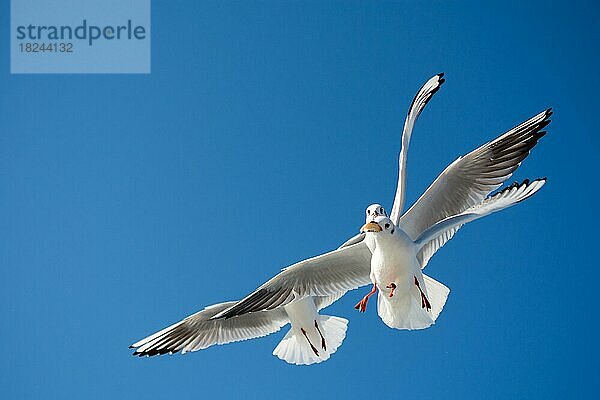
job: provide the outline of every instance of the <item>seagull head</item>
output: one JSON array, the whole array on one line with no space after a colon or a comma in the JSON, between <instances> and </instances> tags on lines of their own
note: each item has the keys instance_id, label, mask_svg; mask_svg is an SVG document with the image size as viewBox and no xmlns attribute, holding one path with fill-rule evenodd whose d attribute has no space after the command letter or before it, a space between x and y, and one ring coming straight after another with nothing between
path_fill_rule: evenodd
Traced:
<instances>
[{"instance_id":1,"label":"seagull head","mask_svg":"<svg viewBox=\"0 0 600 400\"><path fill-rule=\"evenodd\" d=\"M362 233L371 233L380 234L393 235L395 231L395 226L391 220L386 216L380 216L382 215L376 217L372 220L363 225L360 231Z\"/></svg>"},{"instance_id":2,"label":"seagull head","mask_svg":"<svg viewBox=\"0 0 600 400\"><path fill-rule=\"evenodd\" d=\"M387 214L384 208L379 204L375 203L367 207L366 212L365 210L366 217L365 222L369 222L373 221L376 217L381 216L386 216L387 218Z\"/></svg>"}]
</instances>

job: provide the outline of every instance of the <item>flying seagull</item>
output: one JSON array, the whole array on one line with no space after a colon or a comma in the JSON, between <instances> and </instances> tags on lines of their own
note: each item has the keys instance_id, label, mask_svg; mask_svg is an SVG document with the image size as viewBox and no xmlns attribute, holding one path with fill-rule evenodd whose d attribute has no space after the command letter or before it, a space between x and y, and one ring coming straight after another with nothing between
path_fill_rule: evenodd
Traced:
<instances>
[{"instance_id":1,"label":"flying seagull","mask_svg":"<svg viewBox=\"0 0 600 400\"><path fill-rule=\"evenodd\" d=\"M457 215L482 202L493 191L499 188L514 172L545 133L542 129L548 124L551 113L549 109L540 113L493 140L459 158L447 167L408 211L399 218L399 212L391 213L390 220L413 241L429 228L446 218ZM327 296L354 289L370 281L371 268L366 268L362 261L366 258L370 261L371 252L363 236L359 235L337 250L295 264L285 269L234 305L216 314L213 319L228 318L258 311L275 309L300 300L308 296ZM431 257L461 226L453 226L423 244L415 255L422 269ZM403 147L400 156L400 182L404 181L405 171L402 161L406 151ZM395 199L404 199L403 194L397 195ZM399 184L397 190L402 191L403 184Z\"/></svg>"},{"instance_id":2,"label":"flying seagull","mask_svg":"<svg viewBox=\"0 0 600 400\"><path fill-rule=\"evenodd\" d=\"M542 130L550 121L552 110L547 109L519 125L492 141L457 159L444 170L417 201L404 215L399 216L403 207L406 170L406 156L409 142L403 134L403 144L399 159L399 175L396 195L390 218L392 226L399 232L396 236L406 235L405 242L418 241L416 259L421 269L425 267L432 255L450 239L463 224L479 217L476 213L462 214L470 208L476 206L481 214L487 208L480 205L485 201L490 212L498 211L489 207L496 202L503 204L497 195L485 200L487 195L502 185L512 174L546 132ZM380 294L378 302L378 311L385 323L392 327L402 329L420 329L428 326L435 321L436 313L430 320L414 325L414 321L394 320L388 315L389 308ZM373 288L356 306L361 312L365 311L369 297L382 287L377 284L376 276L371 275ZM415 275L414 284L419 287L420 295L427 291L427 286ZM431 282L432 289L437 288L436 293L446 291L436 281ZM533 187L531 195L544 185L537 183ZM372 274L377 268L374 263L380 264L380 260L372 260ZM383 289L393 289L394 282L389 282ZM408 263L410 257L406 255L403 260ZM423 301L423 305L427 310L426 304L426 296ZM373 243L374 238L369 238L368 242ZM447 297L439 296L444 302ZM528 181L523 185L528 188ZM416 319L420 314L413 315ZM416 249L411 245L411 251Z\"/></svg>"},{"instance_id":3,"label":"flying seagull","mask_svg":"<svg viewBox=\"0 0 600 400\"><path fill-rule=\"evenodd\" d=\"M345 337L348 320L337 317L319 315L319 311L328 306L347 292L343 285L337 290L328 290L329 295L303 295L298 300L287 305L227 318L212 318L238 303L233 301L213 305L131 345L135 350L134 355L145 356L191 352L207 348L213 345L227 343L261 337L278 331L287 324L291 323L291 328L272 353L288 363L305 365L321 362L329 358L341 344ZM371 253L363 241L365 234L359 234L342 245L340 249L354 244L361 243L348 250L340 250L341 257L352 259L347 271L340 271L344 274L348 273L348 287L355 288L368 284ZM407 115L402 137L410 137L415 122L427 103L445 81L442 74L438 74L427 81L414 97ZM293 275L298 270L306 268L307 272L320 265L322 258L317 257L299 263L286 269ZM365 212L365 223L380 215L388 216L385 210L380 204L372 204ZM336 255L326 257L328 262L336 264ZM288 296L292 290L282 292ZM259 307L260 303L255 303L254 307Z\"/></svg>"},{"instance_id":4,"label":"flying seagull","mask_svg":"<svg viewBox=\"0 0 600 400\"><path fill-rule=\"evenodd\" d=\"M360 310L364 312L369 298L379 289L378 300L378 313L385 324L392 328L401 329L424 329L433 324L444 306L450 290L439 282L423 274L420 261L416 258L422 247L445 232L457 228L469 222L514 205L535 194L547 182L544 178L530 182L526 180L520 184L515 183L476 205L459 214L443 219L427 229L414 241L404 231L385 216L380 216L362 226L361 231L366 232L367 240L374 242L375 247L372 252L370 277L374 288L359 303Z\"/></svg>"},{"instance_id":5,"label":"flying seagull","mask_svg":"<svg viewBox=\"0 0 600 400\"><path fill-rule=\"evenodd\" d=\"M281 310L292 310L298 304L305 310L311 307L305 307L308 298L313 299L315 309L324 308L317 304L320 298L327 298L322 304L330 304L347 291L369 283L371 252L362 234L350 240L335 251L300 262L285 269L240 302L230 302L212 306L132 345L137 349L134 354L149 355L200 350L214 344L220 344L262 336L279 330L288 321L279 319ZM403 144L405 135L410 136L412 125L431 96L443 82L441 73L428 81L424 88L432 81L438 84L428 91L421 90L413 102L403 134ZM309 322L300 324L302 336L307 340L296 342L297 346L304 346L304 350L296 346L288 348L293 360L302 360L296 354L313 351L312 347L317 348L318 338L303 334L302 330ZM520 161L501 159L499 165L503 170L513 168L503 179L500 184L517 168ZM466 189L470 189L469 184L476 186L475 191L482 189L477 176L467 176L463 185ZM428 258L451 237L445 233L445 239L439 245L429 247ZM482 199L498 186L483 194ZM462 210L457 207L459 213L467 209L469 204ZM536 127L530 126L526 129L533 131ZM482 180L487 181L488 176L484 176ZM523 124L533 124L530 120ZM453 233L459 228L452 228ZM428 99L422 102L421 97ZM328 336L326 332L321 338Z\"/></svg>"}]
</instances>

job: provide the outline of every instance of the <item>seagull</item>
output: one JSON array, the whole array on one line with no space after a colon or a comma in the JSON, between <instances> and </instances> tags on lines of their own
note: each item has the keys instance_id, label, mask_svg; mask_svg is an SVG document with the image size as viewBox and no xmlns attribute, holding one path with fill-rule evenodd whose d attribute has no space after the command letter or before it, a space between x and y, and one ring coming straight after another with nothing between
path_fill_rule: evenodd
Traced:
<instances>
[{"instance_id":1,"label":"seagull","mask_svg":"<svg viewBox=\"0 0 600 400\"><path fill-rule=\"evenodd\" d=\"M336 250L299 262L288 267L241 300L213 305L131 345L135 355L153 355L201 350L215 344L222 344L264 336L277 331L290 322L292 327L273 353L277 356L293 364L309 364L327 359L341 344L345 336L347 321L336 316L337 327L328 328L321 322L318 312L338 299L348 291L370 283L372 249L376 248L376 239L363 232L348 240ZM532 145L532 138L539 134L550 114L548 111L543 118L536 116L503 135L511 142L509 147L520 149L517 156L501 152L507 148L491 142L478 149L489 161L475 160L465 164L458 163L457 168L444 171L451 181L456 180L460 184L455 194L437 179L427 191L428 197L422 197L403 215L404 231L415 241L429 228L445 219L457 216L483 200L509 178L541 136L537 137ZM429 80L416 95L409 110L403 132L398 186L390 219L396 225L403 207L404 195L398 196L398 191L403 192L406 152L414 123L431 97L444 81L442 73ZM451 228L420 246L416 257L423 268L429 259L461 227L450 224ZM438 201L444 208L426 217L420 215L428 206L416 207L421 202ZM448 196L449 206L438 196ZM379 210L375 218L388 215ZM422 225L417 224L423 217L427 221ZM464 216L465 221L473 216ZM435 231L427 231L436 236Z\"/></svg>"},{"instance_id":2,"label":"seagull","mask_svg":"<svg viewBox=\"0 0 600 400\"><path fill-rule=\"evenodd\" d=\"M467 209L486 203L490 208L490 204L500 200L496 196L486 199L489 194L500 187L512 174L529 154L531 150L546 133L543 129L549 124L553 109L547 109L515 127L497 138L458 158L443 171L407 212L401 215L404 203L406 179L406 162L411 130L403 134L401 151L399 157L399 173L397 189L390 217L391 225L409 240L419 241L416 257L421 269L425 268L429 260L473 215L462 215ZM376 293L378 286L372 278L373 288L355 307L361 312L365 312L369 297ZM405 322L394 321L388 325L392 327L402 326L406 329L422 329ZM378 301L379 314L387 324L386 320L382 315L382 301ZM465 221L454 225L452 221ZM421 291L424 285L420 281ZM544 185L536 184L536 188ZM419 278L415 277L415 285ZM370 244L375 239L369 239ZM440 292L446 291L440 287Z\"/></svg>"},{"instance_id":3,"label":"seagull","mask_svg":"<svg viewBox=\"0 0 600 400\"><path fill-rule=\"evenodd\" d=\"M309 259L285 268L283 272L270 281L275 286L280 279L295 279L296 274L301 273L300 281L310 276L315 269L322 270L324 265L339 266L339 258L347 267L337 272L345 282L332 288L324 286L323 293L329 293L321 296L318 289L309 294L300 292L294 301L285 301L284 296L294 296L292 289L285 289L277 295L282 299L280 306L273 306L279 299L269 299L271 304L255 302L251 305L256 308L265 307L257 311L223 318L217 316L236 305L238 301L231 301L212 305L129 346L135 350L133 354L139 357L192 352L205 349L211 346L262 337L278 331L288 323L292 326L272 354L291 364L308 365L325 361L336 351L345 338L348 321L340 317L320 315L319 311L333 303L349 290L368 284L371 254L366 242L374 249L372 238L365 240L365 235L361 233L350 239L340 246L337 253ZM418 92L413 100L406 118L403 135L410 135L416 120L427 103L445 81L441 73L428 80ZM373 204L365 210L365 223L379 216L387 216L385 209L379 204Z\"/></svg>"},{"instance_id":4,"label":"seagull","mask_svg":"<svg viewBox=\"0 0 600 400\"><path fill-rule=\"evenodd\" d=\"M481 203L507 180L529 154L531 150L546 133L543 128L548 125L552 110L547 109L454 161L441 173L418 200L404 214L400 214L403 207L406 169L406 157L411 132L411 106L402 139L403 144L399 158L399 179L390 221L411 240L416 240L428 229L447 218L456 216ZM327 296L346 291L371 283L371 253L363 232L349 240L336 250L298 263L288 267L234 305L216 314L212 319L227 318L259 311L275 309L300 300L308 296ZM432 255L448 241L461 226L453 225L441 232L430 231L434 236L423 237L416 256L421 269L425 267ZM413 102L413 106L423 104L421 100ZM441 74L431 79L441 80ZM418 117L419 113L414 112L413 118ZM365 260L369 263L368 267L364 264Z\"/></svg>"},{"instance_id":5,"label":"seagull","mask_svg":"<svg viewBox=\"0 0 600 400\"><path fill-rule=\"evenodd\" d=\"M213 345L220 345L238 341L262 337L278 331L288 323L292 326L273 352L275 356L291 364L300 365L308 365L325 361L334 353L342 343L346 335L348 320L337 316L320 315L319 311L333 303L347 292L342 291L330 296L309 296L280 308L241 315L228 319L210 319L216 314L234 305L236 301L226 302L209 306L177 323L170 326L131 345L130 348L136 348L133 354L139 357L192 352L207 348ZM373 204L365 210L365 223L379 216L388 216L385 210L380 204ZM364 262L368 265L366 257Z\"/></svg>"},{"instance_id":6,"label":"seagull","mask_svg":"<svg viewBox=\"0 0 600 400\"><path fill-rule=\"evenodd\" d=\"M530 197L542 188L547 179L543 178L530 182L526 180L521 183L516 183L485 199L480 203L459 214L443 219L421 233L416 240L411 239L405 231L398 227L387 216L379 216L364 225L360 230L366 233L366 240L374 240L375 248L372 254L370 278L374 288L356 305L364 313L369 297L379 289L378 300L378 313L385 324L392 328L401 329L423 329L433 325L443 308L450 291L445 285L423 274L421 264L417 256L423 247L432 240L444 233L458 228L467 223L512 206Z\"/></svg>"}]
</instances>

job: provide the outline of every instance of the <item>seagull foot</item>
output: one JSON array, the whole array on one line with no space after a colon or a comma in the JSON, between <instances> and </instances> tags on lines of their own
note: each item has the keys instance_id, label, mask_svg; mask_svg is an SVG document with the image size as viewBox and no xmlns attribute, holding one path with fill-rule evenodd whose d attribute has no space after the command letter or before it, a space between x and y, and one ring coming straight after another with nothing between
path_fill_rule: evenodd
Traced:
<instances>
[{"instance_id":1,"label":"seagull foot","mask_svg":"<svg viewBox=\"0 0 600 400\"><path fill-rule=\"evenodd\" d=\"M307 335L306 331L302 328L301 327L301 331L303 335L304 335L308 342L312 350L317 357L319 356L318 350L315 347L311 342Z\"/></svg>"},{"instance_id":2,"label":"seagull foot","mask_svg":"<svg viewBox=\"0 0 600 400\"><path fill-rule=\"evenodd\" d=\"M363 313L367 310L366 309L368 301L369 298L366 296L355 305L355 309L359 310L362 314Z\"/></svg>"},{"instance_id":3,"label":"seagull foot","mask_svg":"<svg viewBox=\"0 0 600 400\"><path fill-rule=\"evenodd\" d=\"M355 305L355 309L358 309L363 314L366 310L367 304L370 297L371 296L376 293L377 289L377 288L376 284L373 284L372 290L360 301Z\"/></svg>"},{"instance_id":4,"label":"seagull foot","mask_svg":"<svg viewBox=\"0 0 600 400\"><path fill-rule=\"evenodd\" d=\"M323 350L327 350L326 346L326 342L324 337L320 330L320 329L316 320L315 321L315 327L317 330L320 336L322 341L321 345Z\"/></svg>"},{"instance_id":5,"label":"seagull foot","mask_svg":"<svg viewBox=\"0 0 600 400\"><path fill-rule=\"evenodd\" d=\"M396 289L397 285L393 282L386 286L386 288L391 289L389 296L390 298L393 297L395 289Z\"/></svg>"},{"instance_id":6,"label":"seagull foot","mask_svg":"<svg viewBox=\"0 0 600 400\"><path fill-rule=\"evenodd\" d=\"M420 285L418 280L415 276L414 279L415 284L419 290L420 291L421 299L421 304L422 308L426 308L427 312L431 310L431 305L429 301L425 295L420 287Z\"/></svg>"}]
</instances>

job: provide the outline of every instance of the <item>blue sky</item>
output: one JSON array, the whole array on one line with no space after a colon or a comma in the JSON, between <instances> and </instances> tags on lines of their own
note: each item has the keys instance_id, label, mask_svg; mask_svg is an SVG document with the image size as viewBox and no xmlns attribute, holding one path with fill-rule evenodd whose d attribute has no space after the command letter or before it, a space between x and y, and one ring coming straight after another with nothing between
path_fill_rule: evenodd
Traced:
<instances>
[{"instance_id":1,"label":"blue sky","mask_svg":"<svg viewBox=\"0 0 600 400\"><path fill-rule=\"evenodd\" d=\"M598 7L592 2L499 2L482 6L479 2L210 2L152 3L152 73L148 75L9 75L8 2L3 1L0 16L4 40L0 41L0 312L3 320L0 332L0 386L3 398L209 398L325 398L381 396L389 398L582 398L597 394L597 258L593 256L598 214L597 165L600 149L596 126L598 107ZM347 339L330 361L310 367L291 367L270 354L285 332L183 356L142 359L131 357L128 344L209 304L241 297L288 264L334 248L360 228L365 206L378 201L390 208L396 181L396 161L404 115L416 90L429 76L444 71L448 80L417 122L408 160L408 201L410 205L448 163L547 107L556 109L548 133L510 181L547 176L548 184L528 202L465 227L428 263L427 272L453 290L436 326L422 332L389 330L372 309L360 316L352 307L367 289L351 292L325 312L350 319Z\"/></svg>"}]
</instances>

